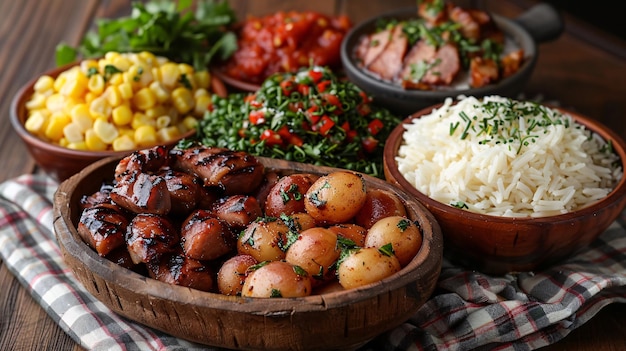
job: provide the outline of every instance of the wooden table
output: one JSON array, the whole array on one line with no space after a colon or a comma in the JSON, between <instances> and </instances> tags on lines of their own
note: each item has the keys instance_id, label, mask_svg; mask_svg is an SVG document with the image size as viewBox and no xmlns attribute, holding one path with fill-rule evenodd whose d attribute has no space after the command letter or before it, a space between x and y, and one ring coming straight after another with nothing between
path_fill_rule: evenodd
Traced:
<instances>
[{"instance_id":1,"label":"wooden table","mask_svg":"<svg viewBox=\"0 0 626 351\"><path fill-rule=\"evenodd\" d=\"M0 159L2 163L0 182L19 175L38 171L28 154L25 147L11 128L9 121L9 108L12 97L21 86L42 72L53 67L55 47L61 40L76 46L82 36L93 24L95 18L125 15L129 14L130 0L22 0L18 1L0 0L0 101L3 123L0 123ZM527 97L542 95L545 99L558 101L562 105L598 119L626 138L626 124L622 121L626 116L626 42L565 15L566 27L565 33L558 40L540 45L538 63L526 90ZM0 350L82 350L79 346L55 324L0 261ZM382 0L364 2L355 0L282 1L278 0L230 1L240 19L247 14L267 14L279 9L313 9L328 14L347 13L355 24L377 13L394 8L414 5L415 0ZM614 304L604 309L586 324L561 341L543 349L548 350L626 350L626 304ZM507 17L515 17L537 2L529 0L478 1L489 10Z\"/></svg>"}]
</instances>

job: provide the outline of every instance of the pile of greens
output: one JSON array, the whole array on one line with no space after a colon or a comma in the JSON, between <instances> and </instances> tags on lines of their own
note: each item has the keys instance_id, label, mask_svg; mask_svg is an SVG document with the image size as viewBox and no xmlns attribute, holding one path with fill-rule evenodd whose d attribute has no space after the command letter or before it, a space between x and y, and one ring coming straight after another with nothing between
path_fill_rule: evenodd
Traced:
<instances>
[{"instance_id":1,"label":"pile of greens","mask_svg":"<svg viewBox=\"0 0 626 351\"><path fill-rule=\"evenodd\" d=\"M236 16L227 1L196 1L195 12L192 8L192 0L180 0L176 3L171 1L133 2L131 16L112 19L102 19L97 22L97 31L89 31L76 49L64 43L58 45L56 53L56 63L60 66L75 61L79 55L85 58L103 57L109 51L126 52L136 52L147 51L159 56L165 57L172 61L187 63L193 65L196 70L206 70L212 58L227 59L237 50L237 41L236 34L228 29L236 22Z\"/></svg>"},{"instance_id":2,"label":"pile of greens","mask_svg":"<svg viewBox=\"0 0 626 351\"><path fill-rule=\"evenodd\" d=\"M252 94L232 94L224 99L214 95L211 108L199 123L194 142L206 145L244 151L253 155L348 169L383 178L382 159L384 144L391 130L402 121L386 109L373 105L370 97L352 83L337 76L328 68L316 66L302 69L294 73L279 73L268 78L257 92Z\"/></svg>"}]
</instances>

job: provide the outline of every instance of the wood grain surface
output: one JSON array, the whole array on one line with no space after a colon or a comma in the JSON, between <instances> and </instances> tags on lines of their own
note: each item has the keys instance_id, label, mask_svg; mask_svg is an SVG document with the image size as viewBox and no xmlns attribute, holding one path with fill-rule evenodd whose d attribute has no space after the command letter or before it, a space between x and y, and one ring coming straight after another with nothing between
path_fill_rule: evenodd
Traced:
<instances>
[{"instance_id":1,"label":"wood grain surface","mask_svg":"<svg viewBox=\"0 0 626 351\"><path fill-rule=\"evenodd\" d=\"M84 33L92 27L96 18L127 15L130 7L129 0L1 0L0 5L0 106L4 123L0 123L0 159L2 163L0 182L26 173L37 172L34 162L28 155L25 147L14 133L9 122L9 109L13 96L21 86L42 72L53 67L55 46L62 41L76 46ZM540 45L537 66L525 92L528 97L540 97L596 118L626 139L626 125L623 121L626 111L626 87L626 42L566 15L565 33L557 40ZM82 350L44 311L0 260L0 350ZM240 19L249 14L268 14L280 9L312 9L329 14L346 13L356 23L386 10L414 5L414 0L371 0L366 2L357 0L254 0L230 0ZM582 350L609 351L626 349L626 304L613 304L603 309L591 320L561 341L542 349L549 350ZM515 17L538 1L527 0L471 0L455 2L461 4L475 4L507 17Z\"/></svg>"}]
</instances>

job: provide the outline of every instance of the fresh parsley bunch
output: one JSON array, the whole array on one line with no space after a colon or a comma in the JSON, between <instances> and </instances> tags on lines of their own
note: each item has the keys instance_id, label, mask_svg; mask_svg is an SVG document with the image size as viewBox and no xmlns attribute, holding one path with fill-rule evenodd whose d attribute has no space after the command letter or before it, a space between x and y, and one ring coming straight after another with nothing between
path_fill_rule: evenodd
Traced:
<instances>
[{"instance_id":1,"label":"fresh parsley bunch","mask_svg":"<svg viewBox=\"0 0 626 351\"><path fill-rule=\"evenodd\" d=\"M133 2L131 16L112 19L102 19L97 22L97 30L88 32L76 49L64 43L59 44L56 51L56 63L60 66L74 61L79 54L86 58L102 57L106 53L111 51L124 52L135 52L148 51L156 55L165 57L172 61L187 63L193 65L196 70L206 70L213 57L225 59L231 56L237 49L237 35L229 29L236 21L235 13L226 1L216 1L208 0L196 1L196 8L193 12L192 0L180 0L176 2L170 1Z\"/></svg>"}]
</instances>

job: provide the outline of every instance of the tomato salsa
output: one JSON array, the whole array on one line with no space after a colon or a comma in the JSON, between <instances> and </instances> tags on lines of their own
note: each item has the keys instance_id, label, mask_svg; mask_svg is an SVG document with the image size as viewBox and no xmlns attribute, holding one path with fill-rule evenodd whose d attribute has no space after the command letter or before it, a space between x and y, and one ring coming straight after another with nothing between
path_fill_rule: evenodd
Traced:
<instances>
[{"instance_id":1,"label":"tomato salsa","mask_svg":"<svg viewBox=\"0 0 626 351\"><path fill-rule=\"evenodd\" d=\"M345 16L329 16L311 11L299 12L295 11L280 12L263 17L250 16L238 27L238 49L230 59L221 67L228 76L246 82L258 84L274 73L283 72L293 72L302 67L313 65L326 66L333 68L340 66L340 45L345 35L352 25L349 19Z\"/></svg>"}]
</instances>

